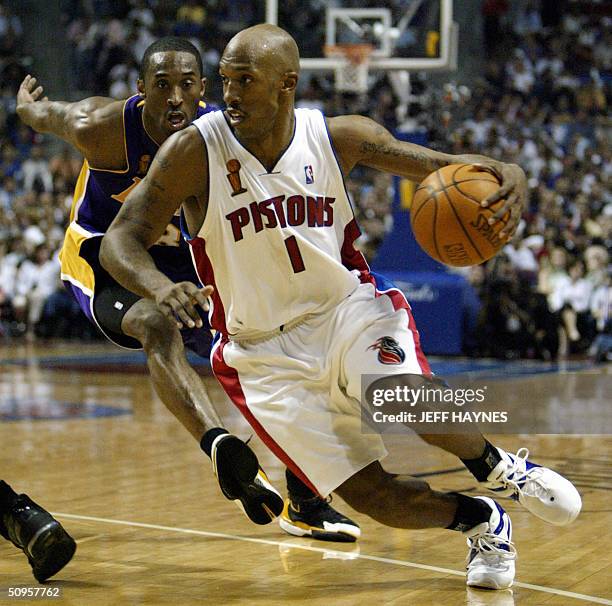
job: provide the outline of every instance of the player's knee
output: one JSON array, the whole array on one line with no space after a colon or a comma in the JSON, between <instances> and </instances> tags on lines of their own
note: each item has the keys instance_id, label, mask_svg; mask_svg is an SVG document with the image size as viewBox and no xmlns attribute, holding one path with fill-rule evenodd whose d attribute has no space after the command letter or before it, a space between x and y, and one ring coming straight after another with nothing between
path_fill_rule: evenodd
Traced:
<instances>
[{"instance_id":1,"label":"player's knee","mask_svg":"<svg viewBox=\"0 0 612 606\"><path fill-rule=\"evenodd\" d=\"M171 348L176 342L180 342L180 334L176 324L169 319L160 311L156 308L149 308L139 313L137 318L133 320L131 326L143 346L143 348L147 353Z\"/></svg>"}]
</instances>

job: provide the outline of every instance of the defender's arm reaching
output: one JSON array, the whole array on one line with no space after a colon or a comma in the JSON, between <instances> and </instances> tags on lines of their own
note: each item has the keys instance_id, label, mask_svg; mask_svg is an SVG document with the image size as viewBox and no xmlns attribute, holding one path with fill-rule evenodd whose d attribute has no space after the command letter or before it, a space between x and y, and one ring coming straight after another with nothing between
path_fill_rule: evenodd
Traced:
<instances>
[{"instance_id":1,"label":"defender's arm reaching","mask_svg":"<svg viewBox=\"0 0 612 606\"><path fill-rule=\"evenodd\" d=\"M17 94L16 112L22 121L38 132L52 134L75 146L87 159L90 164L107 169L124 169L126 162L122 123L124 102L104 97L93 97L72 103L60 101L51 101L44 97L43 87L37 84L37 79L28 74L21 84Z\"/></svg>"}]
</instances>

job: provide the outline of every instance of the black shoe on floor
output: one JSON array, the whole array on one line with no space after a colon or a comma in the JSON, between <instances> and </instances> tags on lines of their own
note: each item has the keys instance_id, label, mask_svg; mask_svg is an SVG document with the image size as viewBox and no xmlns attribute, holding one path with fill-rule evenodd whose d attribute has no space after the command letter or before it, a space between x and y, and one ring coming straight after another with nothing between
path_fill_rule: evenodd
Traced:
<instances>
[{"instance_id":1,"label":"black shoe on floor","mask_svg":"<svg viewBox=\"0 0 612 606\"><path fill-rule=\"evenodd\" d=\"M261 525L269 523L282 513L283 507L283 499L270 483L264 471L259 465L257 457L247 444L232 434L222 434L215 439L211 448L211 456L214 472L218 479L223 494L230 500L234 501L250 520Z\"/></svg>"},{"instance_id":2,"label":"black shoe on floor","mask_svg":"<svg viewBox=\"0 0 612 606\"><path fill-rule=\"evenodd\" d=\"M33 570L34 577L41 583L56 574L72 559L76 549L76 543L64 529L59 522L52 517L50 513L34 502L26 494L20 494L9 511L0 517L0 534L11 542L25 553Z\"/></svg>"},{"instance_id":3,"label":"black shoe on floor","mask_svg":"<svg viewBox=\"0 0 612 606\"><path fill-rule=\"evenodd\" d=\"M359 525L333 508L326 499L316 497L302 501L296 501L286 500L283 511L279 520L280 527L288 533L297 536L308 536L319 540L341 542L354 542L359 538L361 533Z\"/></svg>"}]
</instances>

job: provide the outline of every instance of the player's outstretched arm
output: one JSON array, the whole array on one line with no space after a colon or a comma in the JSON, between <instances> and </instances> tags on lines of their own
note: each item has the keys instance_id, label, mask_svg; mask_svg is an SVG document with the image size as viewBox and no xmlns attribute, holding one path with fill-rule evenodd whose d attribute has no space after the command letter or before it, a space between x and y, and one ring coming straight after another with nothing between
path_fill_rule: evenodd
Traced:
<instances>
[{"instance_id":1,"label":"player's outstretched arm","mask_svg":"<svg viewBox=\"0 0 612 606\"><path fill-rule=\"evenodd\" d=\"M201 319L194 305L208 309L207 298L212 292L212 287L199 288L190 282L174 283L157 269L148 250L161 236L183 201L192 199L203 200L206 193L207 164L204 143L196 128L190 127L171 136L162 146L156 155L147 175L130 193L103 239L100 254L100 261L107 271L128 290L142 296L155 300L164 314L182 326L201 326Z\"/></svg>"},{"instance_id":2,"label":"player's outstretched arm","mask_svg":"<svg viewBox=\"0 0 612 606\"><path fill-rule=\"evenodd\" d=\"M43 86L37 85L37 79L28 74L22 82L18 91L16 101L16 112L23 122L38 132L52 134L75 146L86 158L105 168L112 168L112 163L119 162L119 166L124 162L122 116L123 102L103 97L92 97L76 102L50 101L44 94ZM111 165L107 166L110 159Z\"/></svg>"},{"instance_id":3,"label":"player's outstretched arm","mask_svg":"<svg viewBox=\"0 0 612 606\"><path fill-rule=\"evenodd\" d=\"M517 227L527 196L527 184L524 172L518 165L501 162L482 155L454 155L438 152L422 146L396 139L388 130L371 119L361 116L341 116L327 120L330 134L338 154L343 173L347 175L357 163L419 182L432 172L444 166L455 163L480 164L495 174L501 182L501 188L483 201L483 206L487 206L501 199L505 199L506 203L492 217L493 222L499 221L509 210L512 215L502 235L511 235Z\"/></svg>"}]
</instances>

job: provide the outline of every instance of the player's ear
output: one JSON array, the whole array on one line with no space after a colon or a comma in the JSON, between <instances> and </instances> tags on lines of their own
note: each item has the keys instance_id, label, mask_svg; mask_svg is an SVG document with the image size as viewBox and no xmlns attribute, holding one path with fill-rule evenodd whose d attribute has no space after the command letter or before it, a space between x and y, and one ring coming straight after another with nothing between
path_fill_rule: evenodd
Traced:
<instances>
[{"instance_id":1,"label":"player's ear","mask_svg":"<svg viewBox=\"0 0 612 606\"><path fill-rule=\"evenodd\" d=\"M139 94L143 97L145 97L145 89L144 80L140 79L138 79L137 82L137 89Z\"/></svg>"},{"instance_id":2,"label":"player's ear","mask_svg":"<svg viewBox=\"0 0 612 606\"><path fill-rule=\"evenodd\" d=\"M200 97L203 97L205 93L207 81L206 77L201 79L201 84Z\"/></svg>"},{"instance_id":3,"label":"player's ear","mask_svg":"<svg viewBox=\"0 0 612 606\"><path fill-rule=\"evenodd\" d=\"M297 72L289 71L284 74L283 77L282 88L283 92L290 93L294 92L297 86L298 80L298 76Z\"/></svg>"}]
</instances>

